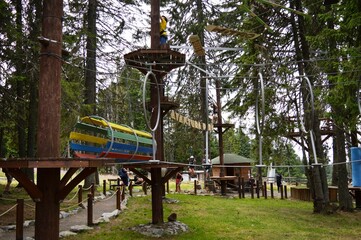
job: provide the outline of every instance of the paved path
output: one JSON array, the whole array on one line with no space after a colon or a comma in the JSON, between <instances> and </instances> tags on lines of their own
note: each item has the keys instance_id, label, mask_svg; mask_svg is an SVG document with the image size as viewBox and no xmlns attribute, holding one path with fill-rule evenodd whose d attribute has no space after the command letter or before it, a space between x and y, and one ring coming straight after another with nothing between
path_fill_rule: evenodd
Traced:
<instances>
[{"instance_id":1,"label":"paved path","mask_svg":"<svg viewBox=\"0 0 361 240\"><path fill-rule=\"evenodd\" d=\"M108 213L113 212L116 208L116 196L110 197L112 196L108 196L104 199L95 201L93 208L93 222L100 218L103 213ZM60 232L70 230L71 227L77 225L87 225L87 209L82 209L76 214L72 214L65 218L60 219L60 225L59 223ZM16 234L15 230L11 230L13 231L0 232L0 239L8 240L12 239L16 239ZM35 232L35 226L24 227L24 239L28 238L26 237L34 238ZM83 205L87 206L87 202Z\"/></svg>"}]
</instances>

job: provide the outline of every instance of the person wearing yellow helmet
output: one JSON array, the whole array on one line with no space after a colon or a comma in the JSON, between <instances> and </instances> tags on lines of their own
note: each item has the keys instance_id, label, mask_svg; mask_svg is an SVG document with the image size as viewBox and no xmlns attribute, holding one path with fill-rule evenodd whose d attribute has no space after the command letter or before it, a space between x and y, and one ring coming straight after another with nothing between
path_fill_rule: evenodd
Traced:
<instances>
[{"instance_id":1,"label":"person wearing yellow helmet","mask_svg":"<svg viewBox=\"0 0 361 240\"><path fill-rule=\"evenodd\" d=\"M165 16L161 16L160 19L160 45L162 45L166 44L167 40L167 34L166 29L168 20Z\"/></svg>"}]
</instances>

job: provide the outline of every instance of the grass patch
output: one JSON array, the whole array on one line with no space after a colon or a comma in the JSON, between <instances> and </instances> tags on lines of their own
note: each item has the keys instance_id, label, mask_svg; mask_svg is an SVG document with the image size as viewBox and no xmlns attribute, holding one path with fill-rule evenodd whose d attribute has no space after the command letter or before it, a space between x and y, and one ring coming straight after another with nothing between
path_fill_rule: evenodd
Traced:
<instances>
[{"instance_id":1,"label":"grass patch","mask_svg":"<svg viewBox=\"0 0 361 240\"><path fill-rule=\"evenodd\" d=\"M249 199L227 198L211 196L199 196L179 194L168 194L168 198L177 199L181 202L174 204L164 204L164 219L174 211L178 216L178 220L188 225L192 231L178 236L169 236L164 239L232 239L338 239L358 239L361 225L361 212L347 213L338 213L331 215L312 214L312 203L299 201L271 199ZM128 204L128 208L115 219L106 224L102 224L93 231L75 236L66 238L67 240L98 239L104 240L109 239L150 239L128 229L139 224L148 224L151 220L151 197L130 197Z\"/></svg>"}]
</instances>

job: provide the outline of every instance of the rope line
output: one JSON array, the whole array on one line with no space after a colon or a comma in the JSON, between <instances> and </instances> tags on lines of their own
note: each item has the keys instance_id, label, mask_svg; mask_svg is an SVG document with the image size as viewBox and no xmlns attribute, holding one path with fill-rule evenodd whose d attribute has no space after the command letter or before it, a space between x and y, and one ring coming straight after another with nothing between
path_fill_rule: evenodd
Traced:
<instances>
[{"instance_id":1,"label":"rope line","mask_svg":"<svg viewBox=\"0 0 361 240\"><path fill-rule=\"evenodd\" d=\"M0 213L0 217L4 216L6 214L16 207L18 204L16 204L14 205L7 210L1 214Z\"/></svg>"},{"instance_id":2,"label":"rope line","mask_svg":"<svg viewBox=\"0 0 361 240\"><path fill-rule=\"evenodd\" d=\"M86 199L79 203L76 203L73 205L63 208L59 209L62 211L66 211L70 209L75 208L81 203L81 204L85 203L88 199L87 197Z\"/></svg>"},{"instance_id":3,"label":"rope line","mask_svg":"<svg viewBox=\"0 0 361 240\"><path fill-rule=\"evenodd\" d=\"M31 204L24 203L24 205L29 207L33 209L35 209L35 205L31 205Z\"/></svg>"},{"instance_id":4,"label":"rope line","mask_svg":"<svg viewBox=\"0 0 361 240\"><path fill-rule=\"evenodd\" d=\"M272 168L299 167L303 168L307 167L311 167L313 165L305 165L299 164L301 165L264 165L261 167L268 168ZM254 166L235 165L226 165L212 164L211 167L217 167L236 168L256 168L260 166L252 165ZM357 160L349 161L334 163L322 164L318 164L321 165L323 167L327 167L336 165L349 164L356 162L361 162L361 159ZM162 164L162 163L169 164L174 164L182 166L189 166L189 164L187 163L172 162L164 161L157 161L157 163ZM199 167L205 167L201 164L192 164L192 166ZM124 162L124 164L129 164L128 162ZM121 164L122 164L122 162L118 163Z\"/></svg>"},{"instance_id":5,"label":"rope line","mask_svg":"<svg viewBox=\"0 0 361 240\"><path fill-rule=\"evenodd\" d=\"M106 201L107 201L111 199L116 195L117 191L115 191L112 195L107 198L105 198L97 201L101 202Z\"/></svg>"},{"instance_id":6,"label":"rope line","mask_svg":"<svg viewBox=\"0 0 361 240\"><path fill-rule=\"evenodd\" d=\"M65 202L70 202L76 198L80 190L80 189L79 187L73 197L64 201Z\"/></svg>"},{"instance_id":7,"label":"rope line","mask_svg":"<svg viewBox=\"0 0 361 240\"><path fill-rule=\"evenodd\" d=\"M16 199L13 199L0 197L1 200L7 201L11 201L16 202Z\"/></svg>"},{"instance_id":8,"label":"rope line","mask_svg":"<svg viewBox=\"0 0 361 240\"><path fill-rule=\"evenodd\" d=\"M89 188L82 188L83 191L87 191L91 189L92 186L87 187Z\"/></svg>"}]
</instances>

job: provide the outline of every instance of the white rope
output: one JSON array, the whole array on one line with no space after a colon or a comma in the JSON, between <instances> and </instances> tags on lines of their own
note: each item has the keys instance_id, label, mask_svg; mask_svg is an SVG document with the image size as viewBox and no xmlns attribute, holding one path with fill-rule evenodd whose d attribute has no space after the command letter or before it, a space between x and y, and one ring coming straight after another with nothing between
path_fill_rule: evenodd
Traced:
<instances>
[{"instance_id":1,"label":"white rope","mask_svg":"<svg viewBox=\"0 0 361 240\"><path fill-rule=\"evenodd\" d=\"M89 198L86 198L86 199L79 203L75 203L74 205L69 206L65 208L62 208L59 210L64 211L77 207L79 204L82 204L86 202L86 200L87 202Z\"/></svg>"},{"instance_id":2,"label":"white rope","mask_svg":"<svg viewBox=\"0 0 361 240\"><path fill-rule=\"evenodd\" d=\"M70 202L75 199L75 196L76 198L80 190L80 188L78 188L78 189L72 198L66 200L63 202Z\"/></svg>"},{"instance_id":3,"label":"white rope","mask_svg":"<svg viewBox=\"0 0 361 240\"><path fill-rule=\"evenodd\" d=\"M35 206L30 204L24 203L24 205L29 207L33 209L35 209Z\"/></svg>"},{"instance_id":4,"label":"white rope","mask_svg":"<svg viewBox=\"0 0 361 240\"><path fill-rule=\"evenodd\" d=\"M107 198L105 198L97 201L101 202L106 201L111 199L116 195L117 191L115 191L112 195Z\"/></svg>"},{"instance_id":5,"label":"white rope","mask_svg":"<svg viewBox=\"0 0 361 240\"><path fill-rule=\"evenodd\" d=\"M310 167L313 165L265 165L261 167L268 168L286 168L290 167L301 168ZM211 167L215 167L242 168L256 168L260 166L254 166L234 165L226 165L212 164ZM356 160L345 162L332 163L326 164L321 164L322 167L327 167L335 165L348 164L350 164L354 162L361 162L361 159L357 160ZM168 164L173 164L179 166L189 166L189 164L187 163L172 162L162 161L157 161L158 164L163 164L161 163ZM119 162L119 164L123 164L132 165L131 163L127 162ZM203 165L199 164L194 164L194 166L199 167L203 167ZM145 161L141 163L145 163L144 165L146 166L146 163L151 163L154 164L153 162ZM139 164L138 162L137 165Z\"/></svg>"},{"instance_id":6,"label":"white rope","mask_svg":"<svg viewBox=\"0 0 361 240\"><path fill-rule=\"evenodd\" d=\"M91 187L92 187L94 186L90 186L87 188L82 188L83 191L87 191L91 189Z\"/></svg>"},{"instance_id":7,"label":"white rope","mask_svg":"<svg viewBox=\"0 0 361 240\"><path fill-rule=\"evenodd\" d=\"M18 205L16 204L10 208L3 213L1 215L0 213L0 217L4 216L6 214L16 207Z\"/></svg>"},{"instance_id":8,"label":"white rope","mask_svg":"<svg viewBox=\"0 0 361 240\"><path fill-rule=\"evenodd\" d=\"M18 200L14 199L6 198L0 197L1 200L7 201L11 201L15 202Z\"/></svg>"}]
</instances>

